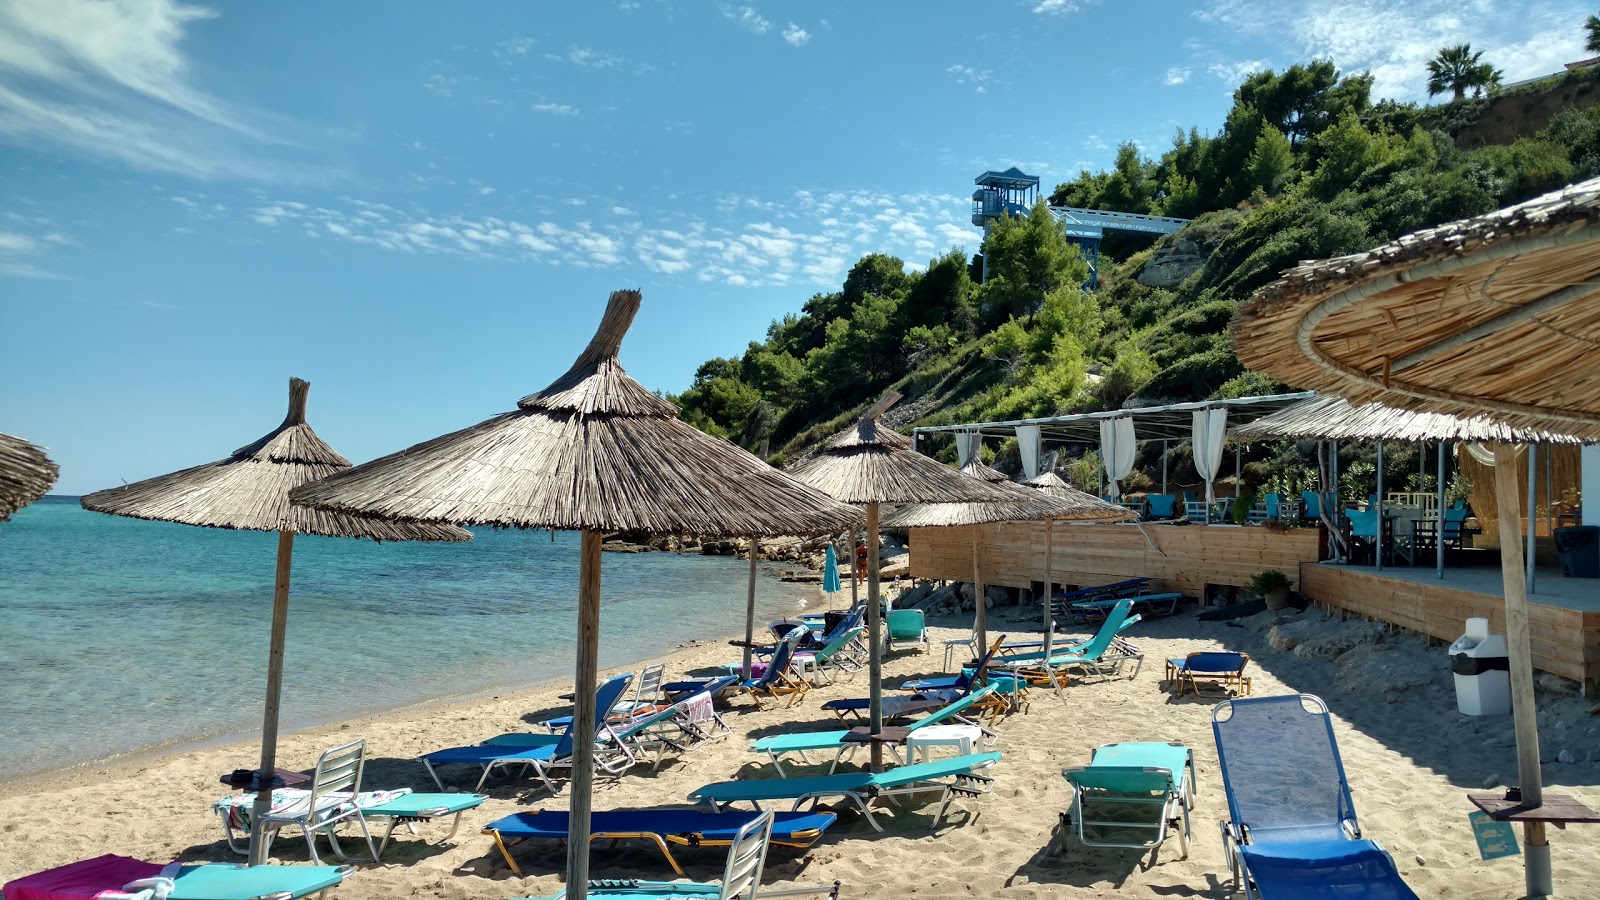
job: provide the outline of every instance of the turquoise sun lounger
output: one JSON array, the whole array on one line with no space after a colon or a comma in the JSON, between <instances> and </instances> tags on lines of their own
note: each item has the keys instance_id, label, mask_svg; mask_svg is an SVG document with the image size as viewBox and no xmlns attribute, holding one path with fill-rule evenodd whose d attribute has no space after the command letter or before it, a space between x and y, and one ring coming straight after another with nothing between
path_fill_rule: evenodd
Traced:
<instances>
[{"instance_id":1,"label":"turquoise sun lounger","mask_svg":"<svg viewBox=\"0 0 1600 900\"><path fill-rule=\"evenodd\" d=\"M488 798L485 794L452 792L448 793L406 793L376 805L363 806L362 811L365 819L388 818L388 827L375 853L380 860L396 828L404 826L412 833L416 833L415 825L447 816L453 816L450 831L440 839L439 843L448 843L458 831L462 813L480 806ZM222 820L227 844L235 853L246 854L248 831L236 835L235 828L241 821L219 805L214 805Z\"/></svg>"},{"instance_id":2,"label":"turquoise sun lounger","mask_svg":"<svg viewBox=\"0 0 1600 900\"><path fill-rule=\"evenodd\" d=\"M852 802L876 831L883 830L868 807L868 800L927 792L940 793L941 802L932 827L938 827L954 796L977 797L992 791L993 779L976 774L977 770L991 766L1002 757L1000 752L986 752L897 767L880 773L861 772L809 777L726 781L703 786L688 794L690 800L707 803L716 810L735 802L747 802L759 809L762 802L793 799L796 811L808 802L814 805L823 799L836 798Z\"/></svg>"},{"instance_id":3,"label":"turquoise sun lounger","mask_svg":"<svg viewBox=\"0 0 1600 900\"><path fill-rule=\"evenodd\" d=\"M766 753L781 776L785 775L780 758L788 753L797 753L807 765L812 761L805 755L809 751L835 751L835 758L831 774L846 753L865 744L845 742L851 730L828 731L773 735L759 739L748 747L752 752ZM995 686L985 686L907 725L907 730L913 734L920 728L951 721L978 727L991 742L996 737L993 732L962 715L974 706L985 701L996 692Z\"/></svg>"},{"instance_id":4,"label":"turquoise sun lounger","mask_svg":"<svg viewBox=\"0 0 1600 900\"><path fill-rule=\"evenodd\" d=\"M260 900L264 898L291 900L322 892L338 884L355 869L351 866L255 866L215 863L185 865L152 863L128 857L107 854L19 878L4 885L5 900L91 900L103 892L123 892L133 882L166 878L170 884L167 900Z\"/></svg>"},{"instance_id":5,"label":"turquoise sun lounger","mask_svg":"<svg viewBox=\"0 0 1600 900\"><path fill-rule=\"evenodd\" d=\"M1152 865L1171 824L1177 824L1182 858L1187 858L1191 834L1189 812L1192 807L1194 788L1194 760L1189 748L1177 743L1132 742L1105 745L1093 751L1089 765L1069 767L1061 772L1074 793L1069 810L1062 815L1061 832L1064 850L1067 836L1073 833L1084 846L1150 849ZM1141 832L1149 836L1134 840L1132 835Z\"/></svg>"}]
</instances>

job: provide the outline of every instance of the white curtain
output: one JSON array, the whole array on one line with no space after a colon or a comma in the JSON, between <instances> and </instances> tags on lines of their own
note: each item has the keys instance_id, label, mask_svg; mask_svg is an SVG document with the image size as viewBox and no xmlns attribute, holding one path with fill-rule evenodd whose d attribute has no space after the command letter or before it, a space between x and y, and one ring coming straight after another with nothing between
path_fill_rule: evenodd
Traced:
<instances>
[{"instance_id":1,"label":"white curtain","mask_svg":"<svg viewBox=\"0 0 1600 900\"><path fill-rule=\"evenodd\" d=\"M1206 496L1208 503L1215 499L1213 483L1219 471L1226 432L1227 413L1225 407L1205 410L1194 410L1193 415L1193 428L1192 451L1194 464L1206 483Z\"/></svg>"},{"instance_id":2,"label":"white curtain","mask_svg":"<svg viewBox=\"0 0 1600 900\"><path fill-rule=\"evenodd\" d=\"M956 443L958 454L958 467L963 467L975 457L979 456L982 438L981 433L977 431L956 432Z\"/></svg>"},{"instance_id":3,"label":"white curtain","mask_svg":"<svg viewBox=\"0 0 1600 900\"><path fill-rule=\"evenodd\" d=\"M1120 499L1120 481L1130 473L1135 458L1136 440L1132 416L1100 421L1101 454L1108 478L1111 498L1114 503Z\"/></svg>"},{"instance_id":4,"label":"white curtain","mask_svg":"<svg viewBox=\"0 0 1600 900\"><path fill-rule=\"evenodd\" d=\"M1041 448L1040 425L1023 425L1016 427L1015 432L1023 470L1024 479L1030 479L1040 474L1040 462Z\"/></svg>"}]
</instances>

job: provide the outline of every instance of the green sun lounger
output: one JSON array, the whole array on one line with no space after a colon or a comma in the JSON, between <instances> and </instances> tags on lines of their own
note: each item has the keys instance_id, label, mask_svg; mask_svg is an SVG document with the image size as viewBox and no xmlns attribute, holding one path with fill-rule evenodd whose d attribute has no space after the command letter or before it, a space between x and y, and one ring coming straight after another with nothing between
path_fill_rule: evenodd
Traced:
<instances>
[{"instance_id":1,"label":"green sun lounger","mask_svg":"<svg viewBox=\"0 0 1600 900\"><path fill-rule=\"evenodd\" d=\"M821 800L835 798L853 803L877 832L883 830L868 807L868 800L927 792L940 793L941 802L932 827L938 828L951 800L956 796L977 797L992 791L993 779L976 774L976 770L989 767L1001 758L1000 752L986 752L897 767L880 773L861 772L809 777L726 781L703 786L690 793L688 799L720 808L732 803L747 802L759 809L762 802L794 799L794 810L809 802L814 806Z\"/></svg>"},{"instance_id":2,"label":"green sun lounger","mask_svg":"<svg viewBox=\"0 0 1600 900\"><path fill-rule=\"evenodd\" d=\"M1189 814L1193 801L1195 777L1192 751L1180 743L1132 742L1105 745L1093 751L1089 765L1069 767L1061 771L1073 793L1070 809L1061 815L1061 836L1064 851L1068 835L1074 835L1084 846L1150 849L1152 865L1170 825L1177 825L1182 858L1187 858L1191 832Z\"/></svg>"},{"instance_id":3,"label":"green sun lounger","mask_svg":"<svg viewBox=\"0 0 1600 900\"><path fill-rule=\"evenodd\" d=\"M806 764L811 763L806 751L835 751L835 756L831 775L845 754L864 744L845 741L851 730L833 730L829 731L774 735L762 738L752 743L749 748L752 752L767 753L780 775L786 775L779 757L796 752ZM928 715L907 725L907 730L913 733L920 728L950 721L981 727L978 723L961 715L971 707L987 699L996 692L996 687L989 685L935 710ZM982 729L986 738L992 740L995 736L991 730Z\"/></svg>"}]
</instances>

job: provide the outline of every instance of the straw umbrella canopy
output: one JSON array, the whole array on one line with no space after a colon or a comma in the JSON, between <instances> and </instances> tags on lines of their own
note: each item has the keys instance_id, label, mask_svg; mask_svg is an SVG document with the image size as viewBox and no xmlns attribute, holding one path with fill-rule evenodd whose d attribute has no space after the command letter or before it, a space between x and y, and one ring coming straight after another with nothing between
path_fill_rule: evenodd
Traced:
<instances>
[{"instance_id":1,"label":"straw umbrella canopy","mask_svg":"<svg viewBox=\"0 0 1600 900\"><path fill-rule=\"evenodd\" d=\"M1010 483L1010 477L1004 473L986 464L975 454L967 463L958 469L961 473L992 483Z\"/></svg>"},{"instance_id":2,"label":"straw umbrella canopy","mask_svg":"<svg viewBox=\"0 0 1600 900\"><path fill-rule=\"evenodd\" d=\"M1034 477L1018 482L1023 486L1042 491L1048 494L1060 496L1070 496L1083 493L1063 479L1053 471L1045 471Z\"/></svg>"},{"instance_id":3,"label":"straw umbrella canopy","mask_svg":"<svg viewBox=\"0 0 1600 900\"><path fill-rule=\"evenodd\" d=\"M43 449L20 438L0 433L0 522L8 521L12 514L45 495L59 476L59 467L48 457Z\"/></svg>"},{"instance_id":4,"label":"straw umbrella canopy","mask_svg":"<svg viewBox=\"0 0 1600 900\"><path fill-rule=\"evenodd\" d=\"M1231 332L1242 363L1297 385L1336 393L1358 403L1377 402L1410 410L1492 417L1509 425L1600 441L1600 302L1600 179L1593 179L1506 209L1415 233L1365 253L1299 265L1259 291L1236 314ZM1552 891L1549 848L1541 815L1551 816L1541 780L1523 558L1513 540L1501 540L1501 555L1525 834L1527 890L1537 896ZM1519 533L1518 474L1511 445L1496 444L1496 484L1502 536Z\"/></svg>"},{"instance_id":5,"label":"straw umbrella canopy","mask_svg":"<svg viewBox=\"0 0 1600 900\"><path fill-rule=\"evenodd\" d=\"M80 502L84 509L128 517L216 528L275 532L279 533L260 768L253 783L243 786L256 791L249 856L251 866L265 863L264 817L270 811L280 702L293 541L295 534L364 538L380 541L420 540L449 542L470 540L471 533L446 525L419 525L366 520L351 515L302 509L291 505L287 496L292 489L350 468L351 463L315 434L304 418L309 382L290 378L288 414L277 428L222 460L83 496Z\"/></svg>"},{"instance_id":6,"label":"straw umbrella canopy","mask_svg":"<svg viewBox=\"0 0 1600 900\"><path fill-rule=\"evenodd\" d=\"M625 530L724 537L823 533L857 525L860 512L788 477L734 445L679 422L676 407L627 376L617 359L622 340L641 303L639 291L614 291L595 336L571 368L542 391L523 398L512 411L377 460L295 492L294 501L313 507L391 519L580 531L581 537L571 805L566 896L579 900L587 894L601 568L600 546L605 531Z\"/></svg>"},{"instance_id":7,"label":"straw umbrella canopy","mask_svg":"<svg viewBox=\"0 0 1600 900\"><path fill-rule=\"evenodd\" d=\"M911 449L912 440L880 424L877 418L901 398L898 392L890 391L863 415L855 426L835 436L820 453L790 471L794 477L843 502L865 505L868 557L869 705L871 734L882 731L882 659L879 584L879 503L1015 502L1018 498L1006 488L965 475ZM872 741L873 769L881 766L881 744Z\"/></svg>"},{"instance_id":8,"label":"straw umbrella canopy","mask_svg":"<svg viewBox=\"0 0 1600 900\"><path fill-rule=\"evenodd\" d=\"M1108 523L1126 521L1135 516L1132 511L1064 485L1064 493L1049 492L1008 482L1003 487L1016 498L1012 502L949 503L906 506L886 517L884 526L900 529L927 527L971 527L977 648L981 651L989 645L978 541L980 528L983 524L1017 521L1044 521L1046 528L1046 578L1044 612L1044 649L1048 660L1053 629L1050 612L1050 597L1053 580L1053 552L1052 529L1055 521L1091 522Z\"/></svg>"},{"instance_id":9,"label":"straw umbrella canopy","mask_svg":"<svg viewBox=\"0 0 1600 900\"><path fill-rule=\"evenodd\" d=\"M1329 395L1307 400L1231 429L1228 436L1239 442L1271 440L1339 440L1416 442L1439 441L1467 441L1483 443L1581 443L1576 437L1546 430L1512 426L1485 415L1465 416L1393 408L1377 403L1354 405L1341 397Z\"/></svg>"}]
</instances>

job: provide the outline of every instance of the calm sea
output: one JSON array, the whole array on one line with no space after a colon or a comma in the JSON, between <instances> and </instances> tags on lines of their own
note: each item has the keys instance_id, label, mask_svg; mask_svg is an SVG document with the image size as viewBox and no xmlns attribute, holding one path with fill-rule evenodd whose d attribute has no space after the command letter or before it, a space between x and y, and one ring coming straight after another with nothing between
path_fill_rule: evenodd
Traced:
<instances>
[{"instance_id":1,"label":"calm sea","mask_svg":"<svg viewBox=\"0 0 1600 900\"><path fill-rule=\"evenodd\" d=\"M260 731L277 536L134 520L83 511L74 498L50 497L16 514L0 535L0 779L161 745ZM437 698L571 677L578 573L577 534L478 530L467 544L385 543L310 537L296 538L282 715L286 730ZM719 638L742 630L747 564L733 559L659 553L605 554L602 564L601 665L615 667L659 655L692 638ZM757 595L759 621L793 613L816 588L760 578Z\"/></svg>"}]
</instances>

